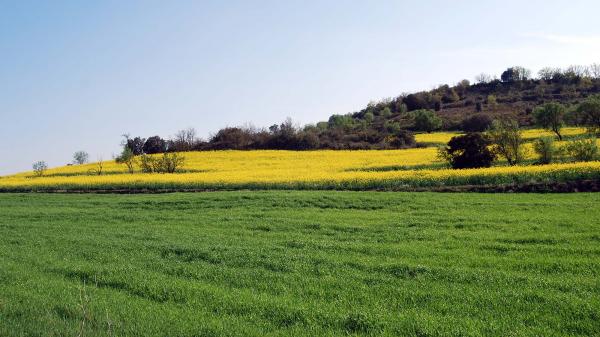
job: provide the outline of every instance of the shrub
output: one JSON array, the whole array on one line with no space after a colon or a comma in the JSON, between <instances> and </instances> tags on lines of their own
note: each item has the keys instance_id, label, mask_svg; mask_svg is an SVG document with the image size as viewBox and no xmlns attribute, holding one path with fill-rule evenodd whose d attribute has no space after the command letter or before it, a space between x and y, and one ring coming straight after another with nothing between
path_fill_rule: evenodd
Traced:
<instances>
[{"instance_id":1,"label":"shrub","mask_svg":"<svg viewBox=\"0 0 600 337\"><path fill-rule=\"evenodd\" d=\"M493 145L494 152L507 160L508 164L512 166L518 164L524 159L526 154L523 146L525 142L521 135L517 121L509 120L497 120L492 123L492 127L488 132L490 138Z\"/></svg>"},{"instance_id":2,"label":"shrub","mask_svg":"<svg viewBox=\"0 0 600 337\"><path fill-rule=\"evenodd\" d=\"M466 132L481 132L485 131L490 127L492 123L492 119L489 115L485 114L476 114L471 116L464 119L461 123L461 129Z\"/></svg>"},{"instance_id":3,"label":"shrub","mask_svg":"<svg viewBox=\"0 0 600 337\"><path fill-rule=\"evenodd\" d=\"M469 168L490 167L495 157L494 153L489 149L490 141L484 134L478 133L468 133L468 134L451 138L451 139L446 146L439 149L439 157L445 160L455 169Z\"/></svg>"},{"instance_id":4,"label":"shrub","mask_svg":"<svg viewBox=\"0 0 600 337\"><path fill-rule=\"evenodd\" d=\"M140 168L142 172L146 173L150 173L155 172L156 164L156 158L153 157L145 154L140 155Z\"/></svg>"},{"instance_id":5,"label":"shrub","mask_svg":"<svg viewBox=\"0 0 600 337\"><path fill-rule=\"evenodd\" d=\"M37 161L39 162L35 162L32 166L35 176L41 177L42 176L43 176L48 167L45 161Z\"/></svg>"},{"instance_id":6,"label":"shrub","mask_svg":"<svg viewBox=\"0 0 600 337\"><path fill-rule=\"evenodd\" d=\"M413 133L409 131L403 130L401 130L397 132L392 136L390 136L389 143L392 147L397 148L401 148L414 147L416 143L416 141Z\"/></svg>"},{"instance_id":7,"label":"shrub","mask_svg":"<svg viewBox=\"0 0 600 337\"><path fill-rule=\"evenodd\" d=\"M178 153L174 152L175 153L164 153L161 159L159 160L161 161L160 165L162 168L162 172L170 173L174 173L178 167L182 166L184 162L184 156Z\"/></svg>"},{"instance_id":8,"label":"shrub","mask_svg":"<svg viewBox=\"0 0 600 337\"><path fill-rule=\"evenodd\" d=\"M536 140L533 144L534 150L539 157L537 163L542 164L548 164L553 161L556 150L553 137L543 137Z\"/></svg>"},{"instance_id":9,"label":"shrub","mask_svg":"<svg viewBox=\"0 0 600 337\"><path fill-rule=\"evenodd\" d=\"M565 144L564 149L567 155L571 157L576 161L592 161L598 159L598 149L597 142L595 136L590 138L581 138L572 140Z\"/></svg>"},{"instance_id":10,"label":"shrub","mask_svg":"<svg viewBox=\"0 0 600 337\"><path fill-rule=\"evenodd\" d=\"M163 155L159 157L155 157L144 154L140 156L140 167L143 173L172 173L176 172L177 168L183 165L185 158L179 153L174 152L172 153L163 153Z\"/></svg>"}]
</instances>

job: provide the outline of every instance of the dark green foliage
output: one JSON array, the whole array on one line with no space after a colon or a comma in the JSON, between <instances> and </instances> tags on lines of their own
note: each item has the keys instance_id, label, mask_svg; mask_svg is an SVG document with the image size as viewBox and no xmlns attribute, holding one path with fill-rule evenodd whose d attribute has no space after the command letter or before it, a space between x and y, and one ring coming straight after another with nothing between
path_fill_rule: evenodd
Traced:
<instances>
[{"instance_id":1,"label":"dark green foliage","mask_svg":"<svg viewBox=\"0 0 600 337\"><path fill-rule=\"evenodd\" d=\"M454 137L448 142L447 146L441 148L439 154L444 159L455 169L490 167L495 157L493 153L488 148L491 144L489 140L484 134L478 133L467 133L469 134Z\"/></svg>"},{"instance_id":2,"label":"dark green foliage","mask_svg":"<svg viewBox=\"0 0 600 337\"><path fill-rule=\"evenodd\" d=\"M596 224L600 216L600 194L466 194L321 192L229 192L149 195L0 194L0 336L347 336L596 336L600 330L600 272L600 230Z\"/></svg>"},{"instance_id":3,"label":"dark green foliage","mask_svg":"<svg viewBox=\"0 0 600 337\"><path fill-rule=\"evenodd\" d=\"M152 136L147 139L144 144L143 149L143 153L148 154L153 154L166 152L167 148L167 142L160 137L158 136Z\"/></svg>"},{"instance_id":4,"label":"dark green foliage","mask_svg":"<svg viewBox=\"0 0 600 337\"><path fill-rule=\"evenodd\" d=\"M129 135L123 135L125 139L123 145L127 147L132 151L134 155L140 155L145 152L144 151L144 145L146 141L144 138L137 137L133 138L130 138Z\"/></svg>"},{"instance_id":5,"label":"dark green foliage","mask_svg":"<svg viewBox=\"0 0 600 337\"><path fill-rule=\"evenodd\" d=\"M475 114L468 117L463 120L461 124L461 129L466 132L482 132L487 130L491 126L493 119L489 115L485 114Z\"/></svg>"}]
</instances>

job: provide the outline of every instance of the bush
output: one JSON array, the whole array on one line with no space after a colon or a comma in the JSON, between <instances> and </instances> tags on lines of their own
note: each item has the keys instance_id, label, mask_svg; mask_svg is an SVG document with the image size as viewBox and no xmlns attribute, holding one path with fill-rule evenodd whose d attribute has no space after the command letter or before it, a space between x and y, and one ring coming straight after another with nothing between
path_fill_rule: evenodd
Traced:
<instances>
[{"instance_id":1,"label":"bush","mask_svg":"<svg viewBox=\"0 0 600 337\"><path fill-rule=\"evenodd\" d=\"M491 141L493 145L494 152L507 160L508 164L512 166L518 164L524 159L526 154L523 146L525 142L521 135L517 121L509 120L503 120L501 121L497 120L492 123L492 127L488 132Z\"/></svg>"},{"instance_id":2,"label":"bush","mask_svg":"<svg viewBox=\"0 0 600 337\"><path fill-rule=\"evenodd\" d=\"M553 161L556 150L554 143L554 137L543 137L536 140L533 144L534 151L538 154L539 158L537 163L542 164L548 164Z\"/></svg>"},{"instance_id":3,"label":"bush","mask_svg":"<svg viewBox=\"0 0 600 337\"><path fill-rule=\"evenodd\" d=\"M489 150L490 141L486 136L480 133L469 133L465 135L453 137L446 146L439 149L439 157L447 161L454 169L490 167L495 157L494 153Z\"/></svg>"},{"instance_id":4,"label":"bush","mask_svg":"<svg viewBox=\"0 0 600 337\"><path fill-rule=\"evenodd\" d=\"M39 162L35 162L32 166L35 176L41 177L42 176L43 176L48 167L45 161L37 161Z\"/></svg>"},{"instance_id":5,"label":"bush","mask_svg":"<svg viewBox=\"0 0 600 337\"><path fill-rule=\"evenodd\" d=\"M185 158L180 154L175 152L173 153L164 153L161 159L159 160L161 161L160 165L162 168L162 172L170 173L174 173L178 167L182 166L184 162Z\"/></svg>"},{"instance_id":6,"label":"bush","mask_svg":"<svg viewBox=\"0 0 600 337\"><path fill-rule=\"evenodd\" d=\"M565 144L564 149L567 155L571 157L576 161L592 161L598 159L598 149L597 142L595 136L590 138L583 138L575 139L570 141Z\"/></svg>"},{"instance_id":7,"label":"bush","mask_svg":"<svg viewBox=\"0 0 600 337\"><path fill-rule=\"evenodd\" d=\"M151 173L155 172L156 164L156 158L153 157L145 154L140 155L140 169L145 173Z\"/></svg>"},{"instance_id":8,"label":"bush","mask_svg":"<svg viewBox=\"0 0 600 337\"><path fill-rule=\"evenodd\" d=\"M414 147L416 143L416 141L413 133L409 131L404 130L400 130L394 135L389 137L389 143L392 147L397 148L403 148Z\"/></svg>"},{"instance_id":9,"label":"bush","mask_svg":"<svg viewBox=\"0 0 600 337\"><path fill-rule=\"evenodd\" d=\"M144 154L140 156L140 167L143 173L174 173L178 167L182 166L184 162L185 158L179 153L174 152L172 153L165 153L160 157L155 157Z\"/></svg>"},{"instance_id":10,"label":"bush","mask_svg":"<svg viewBox=\"0 0 600 337\"><path fill-rule=\"evenodd\" d=\"M489 115L485 114L476 114L471 116L464 119L461 123L461 129L466 132L482 132L487 130L491 125L493 120Z\"/></svg>"}]
</instances>

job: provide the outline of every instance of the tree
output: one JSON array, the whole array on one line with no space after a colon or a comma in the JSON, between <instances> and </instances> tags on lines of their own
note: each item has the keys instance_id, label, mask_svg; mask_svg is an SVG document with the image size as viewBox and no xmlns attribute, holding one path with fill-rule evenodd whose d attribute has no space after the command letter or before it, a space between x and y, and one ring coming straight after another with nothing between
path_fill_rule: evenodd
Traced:
<instances>
[{"instance_id":1,"label":"tree","mask_svg":"<svg viewBox=\"0 0 600 337\"><path fill-rule=\"evenodd\" d=\"M493 79L493 77L491 75L483 73L481 73L475 77L475 82L478 84L486 84L492 81Z\"/></svg>"},{"instance_id":2,"label":"tree","mask_svg":"<svg viewBox=\"0 0 600 337\"><path fill-rule=\"evenodd\" d=\"M557 72L558 71L554 68L546 67L544 68L542 68L538 73L539 78L547 82L551 82L554 78L554 77Z\"/></svg>"},{"instance_id":3,"label":"tree","mask_svg":"<svg viewBox=\"0 0 600 337\"><path fill-rule=\"evenodd\" d=\"M88 170L88 174L98 175L102 175L104 166L104 163L102 157L99 157L96 163L95 164L95 168L92 168Z\"/></svg>"},{"instance_id":4,"label":"tree","mask_svg":"<svg viewBox=\"0 0 600 337\"><path fill-rule=\"evenodd\" d=\"M414 120L414 126L415 130L420 131L425 131L429 133L438 129L442 126L442 120L436 115L434 111L422 109L421 110L417 110L413 112Z\"/></svg>"},{"instance_id":5,"label":"tree","mask_svg":"<svg viewBox=\"0 0 600 337\"><path fill-rule=\"evenodd\" d=\"M81 165L87 163L88 161L89 156L87 152L83 151L78 151L74 153L73 158L73 163Z\"/></svg>"},{"instance_id":6,"label":"tree","mask_svg":"<svg viewBox=\"0 0 600 337\"><path fill-rule=\"evenodd\" d=\"M169 148L169 151L189 151L193 150L198 141L196 134L196 130L193 128L186 128L188 129L181 130L176 133L173 140L172 139L173 148Z\"/></svg>"},{"instance_id":7,"label":"tree","mask_svg":"<svg viewBox=\"0 0 600 337\"><path fill-rule=\"evenodd\" d=\"M442 102L447 103L451 103L456 102L460 100L460 96L458 94L455 89L451 88L446 91L446 92L442 97Z\"/></svg>"},{"instance_id":8,"label":"tree","mask_svg":"<svg viewBox=\"0 0 600 337\"><path fill-rule=\"evenodd\" d=\"M564 123L564 117L566 109L562 104L554 102L550 102L543 105L544 106L539 107L534 110L534 116L536 123L540 126L554 132L558 136L559 140L563 140L560 131Z\"/></svg>"},{"instance_id":9,"label":"tree","mask_svg":"<svg viewBox=\"0 0 600 337\"><path fill-rule=\"evenodd\" d=\"M389 118L392 114L392 112L390 108L386 106L386 107L381 110L380 115L385 118Z\"/></svg>"},{"instance_id":10,"label":"tree","mask_svg":"<svg viewBox=\"0 0 600 337\"><path fill-rule=\"evenodd\" d=\"M160 153L166 152L167 148L167 143L161 137L157 136L152 136L154 137L149 137L144 144L143 148L143 152L147 154L151 154Z\"/></svg>"},{"instance_id":11,"label":"tree","mask_svg":"<svg viewBox=\"0 0 600 337\"><path fill-rule=\"evenodd\" d=\"M595 95L589 97L577 107L577 111L581 118L584 125L585 125L589 128L591 132L600 133L600 95Z\"/></svg>"},{"instance_id":12,"label":"tree","mask_svg":"<svg viewBox=\"0 0 600 337\"><path fill-rule=\"evenodd\" d=\"M502 82L509 82L523 81L528 79L531 75L531 71L523 67L517 66L509 68L501 74L501 78Z\"/></svg>"},{"instance_id":13,"label":"tree","mask_svg":"<svg viewBox=\"0 0 600 337\"><path fill-rule=\"evenodd\" d=\"M418 93L410 94L406 96L403 100L403 102L406 106L408 111L411 111L421 109L425 109L429 107L428 102L426 98L426 94L424 92L420 92Z\"/></svg>"},{"instance_id":14,"label":"tree","mask_svg":"<svg viewBox=\"0 0 600 337\"><path fill-rule=\"evenodd\" d=\"M140 137L130 138L130 134L123 134L124 139L121 144L122 146L126 146L130 148L134 155L141 155L143 152L143 147L145 143L146 139Z\"/></svg>"},{"instance_id":15,"label":"tree","mask_svg":"<svg viewBox=\"0 0 600 337\"><path fill-rule=\"evenodd\" d=\"M487 132L492 142L494 152L507 160L508 164L512 166L521 162L525 156L525 151L523 146L525 142L521 135L518 123L513 120L495 120L492 124L492 128Z\"/></svg>"},{"instance_id":16,"label":"tree","mask_svg":"<svg viewBox=\"0 0 600 337\"><path fill-rule=\"evenodd\" d=\"M36 161L32 166L35 176L39 177L43 176L48 167L45 161Z\"/></svg>"},{"instance_id":17,"label":"tree","mask_svg":"<svg viewBox=\"0 0 600 337\"><path fill-rule=\"evenodd\" d=\"M135 157L132 150L128 147L124 146L121 154L116 158L116 162L121 164L125 164L127 166L129 173L134 173Z\"/></svg>"},{"instance_id":18,"label":"tree","mask_svg":"<svg viewBox=\"0 0 600 337\"><path fill-rule=\"evenodd\" d=\"M467 133L469 134L453 137L446 146L440 148L438 153L441 158L445 160L455 169L486 167L490 167L495 157L494 153L489 149L490 141L484 134L478 133Z\"/></svg>"},{"instance_id":19,"label":"tree","mask_svg":"<svg viewBox=\"0 0 600 337\"><path fill-rule=\"evenodd\" d=\"M485 131L490 127L492 123L492 119L489 115L480 113L481 114L475 114L471 116L466 118L462 121L461 126L462 130L466 132L481 132Z\"/></svg>"},{"instance_id":20,"label":"tree","mask_svg":"<svg viewBox=\"0 0 600 337\"><path fill-rule=\"evenodd\" d=\"M211 138L209 142L212 149L228 149L241 150L250 148L254 142L253 134L250 130L242 128L236 127L227 127L220 130L214 135ZM279 125L274 125L269 129L273 130L277 129L278 131Z\"/></svg>"}]
</instances>

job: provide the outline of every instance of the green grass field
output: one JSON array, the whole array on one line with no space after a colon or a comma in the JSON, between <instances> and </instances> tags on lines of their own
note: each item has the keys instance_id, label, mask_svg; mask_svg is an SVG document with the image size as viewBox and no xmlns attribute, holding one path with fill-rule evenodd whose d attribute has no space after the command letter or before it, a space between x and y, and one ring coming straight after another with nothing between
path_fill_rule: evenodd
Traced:
<instances>
[{"instance_id":1,"label":"green grass field","mask_svg":"<svg viewBox=\"0 0 600 337\"><path fill-rule=\"evenodd\" d=\"M600 194L454 194L367 192L281 191L239 192L133 195L0 194L0 336L305 336L330 335L474 336L600 336Z\"/></svg>"}]
</instances>

